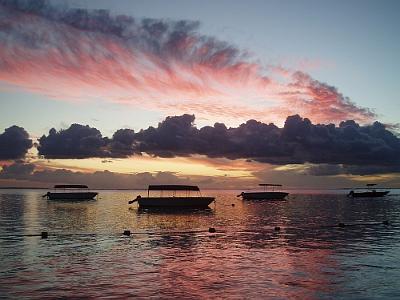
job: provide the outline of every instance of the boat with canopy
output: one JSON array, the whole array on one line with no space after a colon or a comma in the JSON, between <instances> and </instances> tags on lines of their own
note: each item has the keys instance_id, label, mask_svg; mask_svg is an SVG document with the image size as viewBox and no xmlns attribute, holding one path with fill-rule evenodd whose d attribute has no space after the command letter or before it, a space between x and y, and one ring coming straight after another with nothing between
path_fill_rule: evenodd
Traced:
<instances>
[{"instance_id":1,"label":"boat with canopy","mask_svg":"<svg viewBox=\"0 0 400 300\"><path fill-rule=\"evenodd\" d=\"M42 196L50 200L91 200L98 195L98 192L90 191L87 185L75 184L64 184L62 185L55 185L52 191L47 192L46 194Z\"/></svg>"},{"instance_id":2,"label":"boat with canopy","mask_svg":"<svg viewBox=\"0 0 400 300\"><path fill-rule=\"evenodd\" d=\"M352 190L348 193L347 197L358 198L377 197L383 197L387 195L391 191L376 190L381 188L375 188L376 184L366 184L366 188L358 188L354 190L362 190L360 191L356 191Z\"/></svg>"},{"instance_id":3,"label":"boat with canopy","mask_svg":"<svg viewBox=\"0 0 400 300\"><path fill-rule=\"evenodd\" d=\"M137 196L136 199L130 201L127 203L131 204L135 202L138 202L139 207L144 208L160 207L183 208L205 208L209 206L214 200L215 202L215 197L210 197L202 196L200 190L198 186L184 185L149 185L147 192L147 197Z\"/></svg>"},{"instance_id":4,"label":"boat with canopy","mask_svg":"<svg viewBox=\"0 0 400 300\"><path fill-rule=\"evenodd\" d=\"M255 191L243 192L240 194L236 196L238 197L242 197L243 200L282 200L290 193L279 191L275 191L275 189L282 186L281 184L275 184L263 183L258 185L264 187L264 191ZM270 188L273 190L268 190L266 189Z\"/></svg>"}]
</instances>

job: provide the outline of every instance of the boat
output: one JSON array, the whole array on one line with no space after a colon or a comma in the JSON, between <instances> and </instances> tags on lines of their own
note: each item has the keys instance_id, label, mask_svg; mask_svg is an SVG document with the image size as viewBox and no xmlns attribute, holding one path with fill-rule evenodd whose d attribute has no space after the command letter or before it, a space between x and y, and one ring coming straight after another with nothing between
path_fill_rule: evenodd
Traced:
<instances>
[{"instance_id":1,"label":"boat","mask_svg":"<svg viewBox=\"0 0 400 300\"><path fill-rule=\"evenodd\" d=\"M383 197L387 195L391 191L378 191L373 187L377 185L375 184L367 184L366 187L367 191L362 191L358 192L353 190L350 191L347 196L349 197L356 198L377 197Z\"/></svg>"},{"instance_id":2,"label":"boat","mask_svg":"<svg viewBox=\"0 0 400 300\"><path fill-rule=\"evenodd\" d=\"M208 197L202 196L200 190L198 186L182 185L149 185L147 192L147 197L137 196L136 199L132 200L127 203L131 204L137 201L140 208L207 208L214 200L215 202L215 197ZM195 196L191 195L193 192L197 192ZM156 190L156 195L151 195L155 192Z\"/></svg>"},{"instance_id":3,"label":"boat","mask_svg":"<svg viewBox=\"0 0 400 300\"><path fill-rule=\"evenodd\" d=\"M277 187L281 187L283 185L279 184L270 184L264 183L258 185L264 187L264 191L244 192L240 193L242 194L237 195L237 197L242 197L243 200L284 200L285 198L289 193L285 192L277 191L273 190ZM267 187L272 187L272 191L267 191Z\"/></svg>"},{"instance_id":4,"label":"boat","mask_svg":"<svg viewBox=\"0 0 400 300\"><path fill-rule=\"evenodd\" d=\"M89 191L88 185L72 184L68 184L66 185L55 185L53 191L49 192L42 196L50 200L91 200L99 194L97 192Z\"/></svg>"}]
</instances>

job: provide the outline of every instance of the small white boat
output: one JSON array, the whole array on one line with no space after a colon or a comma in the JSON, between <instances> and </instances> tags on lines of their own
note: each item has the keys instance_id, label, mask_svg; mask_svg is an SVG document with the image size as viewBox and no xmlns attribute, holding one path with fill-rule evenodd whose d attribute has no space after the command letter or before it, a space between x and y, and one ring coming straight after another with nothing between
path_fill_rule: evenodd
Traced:
<instances>
[{"instance_id":1,"label":"small white boat","mask_svg":"<svg viewBox=\"0 0 400 300\"><path fill-rule=\"evenodd\" d=\"M242 194L237 195L237 197L242 197L243 200L284 200L284 198L290 193L278 191L273 190L277 187L281 187L283 185L279 184L259 184L259 186L263 186L264 187L264 191L244 192L240 193ZM267 191L267 187L272 187L272 191Z\"/></svg>"},{"instance_id":2,"label":"small white boat","mask_svg":"<svg viewBox=\"0 0 400 300\"><path fill-rule=\"evenodd\" d=\"M207 208L214 200L215 202L215 197L205 197L201 195L199 187L195 186L183 185L149 185L148 190L147 197L137 196L136 199L132 200L127 203L131 204L137 201L140 208L158 208L162 207L167 208ZM151 195L150 191L157 191L157 195ZM196 195L190 195L196 192Z\"/></svg>"},{"instance_id":3,"label":"small white boat","mask_svg":"<svg viewBox=\"0 0 400 300\"><path fill-rule=\"evenodd\" d=\"M56 185L54 186L54 190L52 192L48 192L44 195L41 197L47 197L47 199L52 200L91 200L99 194L97 192L89 191L89 190L88 186L84 185L70 184L68 185Z\"/></svg>"}]
</instances>

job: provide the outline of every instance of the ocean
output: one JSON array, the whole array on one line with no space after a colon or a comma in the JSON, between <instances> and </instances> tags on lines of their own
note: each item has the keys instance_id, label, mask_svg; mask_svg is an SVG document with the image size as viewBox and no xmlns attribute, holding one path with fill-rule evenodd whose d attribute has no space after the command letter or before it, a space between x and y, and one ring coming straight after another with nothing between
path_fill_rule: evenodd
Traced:
<instances>
[{"instance_id":1,"label":"ocean","mask_svg":"<svg viewBox=\"0 0 400 300\"><path fill-rule=\"evenodd\" d=\"M44 190L17 190L0 190L0 299L100 299L153 298L208 299L400 299L400 190L392 190L389 196L382 198L346 198L346 191L291 191L287 201L246 201L236 197L241 191L203 191L203 195L216 196L216 203L206 210L172 211L139 210L136 204L128 205L128 201L145 191L101 190L97 200L77 202L53 201L42 198ZM41 238L40 232L48 232L48 238ZM130 230L131 236L123 235L124 230ZM209 228L216 228L216 233L209 232Z\"/></svg>"}]
</instances>

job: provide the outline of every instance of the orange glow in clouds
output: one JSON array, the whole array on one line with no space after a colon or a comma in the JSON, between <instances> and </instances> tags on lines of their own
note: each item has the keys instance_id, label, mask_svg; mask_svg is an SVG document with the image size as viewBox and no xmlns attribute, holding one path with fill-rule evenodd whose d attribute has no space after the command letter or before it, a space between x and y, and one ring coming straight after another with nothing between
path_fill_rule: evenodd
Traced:
<instances>
[{"instance_id":1,"label":"orange glow in clouds","mask_svg":"<svg viewBox=\"0 0 400 300\"><path fill-rule=\"evenodd\" d=\"M131 174L147 172L153 173L160 172L172 172L184 176L226 176L248 178L253 178L252 172L266 167L259 163L250 164L242 160L228 161L228 159L209 159L201 156L189 157L161 158L145 155L141 156L137 156L127 159L120 159L104 160L99 158L79 159L79 167L77 167L77 159L47 160L36 161L35 164L44 168L61 169L63 168L75 171L86 172L90 172L107 170L113 172L125 174Z\"/></svg>"}]
</instances>

